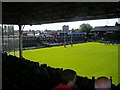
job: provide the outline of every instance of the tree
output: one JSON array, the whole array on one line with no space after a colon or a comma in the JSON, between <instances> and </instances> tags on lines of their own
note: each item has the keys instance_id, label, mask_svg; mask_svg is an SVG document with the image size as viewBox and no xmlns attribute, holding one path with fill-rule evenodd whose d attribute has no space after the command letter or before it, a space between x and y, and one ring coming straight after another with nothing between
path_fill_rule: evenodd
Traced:
<instances>
[{"instance_id":1,"label":"tree","mask_svg":"<svg viewBox=\"0 0 120 90\"><path fill-rule=\"evenodd\" d=\"M88 34L93 27L89 24L86 24L84 23L80 25L79 29L80 31L85 32Z\"/></svg>"},{"instance_id":2,"label":"tree","mask_svg":"<svg viewBox=\"0 0 120 90\"><path fill-rule=\"evenodd\" d=\"M79 28L72 31L73 32L80 32Z\"/></svg>"},{"instance_id":3,"label":"tree","mask_svg":"<svg viewBox=\"0 0 120 90\"><path fill-rule=\"evenodd\" d=\"M115 26L120 26L120 25L117 21L115 24Z\"/></svg>"}]
</instances>

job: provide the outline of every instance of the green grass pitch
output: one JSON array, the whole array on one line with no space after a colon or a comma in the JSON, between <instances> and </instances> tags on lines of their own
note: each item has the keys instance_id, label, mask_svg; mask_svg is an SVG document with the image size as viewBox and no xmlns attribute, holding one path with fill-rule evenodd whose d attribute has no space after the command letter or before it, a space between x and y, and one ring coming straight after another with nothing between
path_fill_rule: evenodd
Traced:
<instances>
[{"instance_id":1,"label":"green grass pitch","mask_svg":"<svg viewBox=\"0 0 120 90\"><path fill-rule=\"evenodd\" d=\"M114 84L118 84L118 45L104 45L103 43L87 42L89 43L75 44L72 48L69 44L66 49L62 46L58 46L49 48L36 49L30 50L24 50L23 53L24 57L27 59L34 61L40 62L42 64L46 63L48 65L52 67L58 68L69 69L67 68L72 69L76 71L78 75L82 76L86 76L90 78L92 78L92 76L98 77L100 76L104 76L108 77L112 76L113 78L113 82Z\"/></svg>"}]
</instances>

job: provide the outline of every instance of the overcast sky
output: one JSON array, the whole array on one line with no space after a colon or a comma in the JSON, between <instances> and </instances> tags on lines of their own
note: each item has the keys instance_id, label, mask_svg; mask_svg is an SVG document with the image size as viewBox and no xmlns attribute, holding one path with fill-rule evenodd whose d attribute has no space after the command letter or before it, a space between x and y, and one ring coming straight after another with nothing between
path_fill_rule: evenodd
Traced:
<instances>
[{"instance_id":1,"label":"overcast sky","mask_svg":"<svg viewBox=\"0 0 120 90\"><path fill-rule=\"evenodd\" d=\"M118 18L114 18L116 19L105 19L93 20L79 21L74 22L76 21L72 22L67 22L57 23L45 24L39 25L35 25L29 26L31 25L25 25L24 29L22 30L43 30L43 31L47 29L48 30L62 30L62 26L65 25L69 25L69 29L71 30L72 28L75 29L79 28L80 25L84 23L87 23L94 27L97 26L103 26L107 25L110 26L114 26L117 21L118 23ZM15 26L14 29L17 30L18 30L18 26Z\"/></svg>"}]
</instances>

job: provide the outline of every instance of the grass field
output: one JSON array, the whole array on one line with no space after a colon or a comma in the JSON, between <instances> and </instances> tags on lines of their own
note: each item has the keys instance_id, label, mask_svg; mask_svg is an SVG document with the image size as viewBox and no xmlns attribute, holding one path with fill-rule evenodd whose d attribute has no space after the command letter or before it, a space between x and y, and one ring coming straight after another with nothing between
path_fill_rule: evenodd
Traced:
<instances>
[{"instance_id":1,"label":"grass field","mask_svg":"<svg viewBox=\"0 0 120 90\"><path fill-rule=\"evenodd\" d=\"M60 46L49 48L44 48L40 49L26 50L23 51L23 54L26 59L28 59L42 63L42 64L45 63L50 66L53 67L57 68L72 69L76 71L78 75L82 76L86 76L90 78L92 78L92 76L98 77L99 76L104 76L108 77L112 76L113 78L113 82L114 84L118 84L118 46L116 45L105 45L101 43L100 43L88 42L90 43L76 44L72 47L68 45L67 48L62 47L64 46Z\"/></svg>"}]
</instances>

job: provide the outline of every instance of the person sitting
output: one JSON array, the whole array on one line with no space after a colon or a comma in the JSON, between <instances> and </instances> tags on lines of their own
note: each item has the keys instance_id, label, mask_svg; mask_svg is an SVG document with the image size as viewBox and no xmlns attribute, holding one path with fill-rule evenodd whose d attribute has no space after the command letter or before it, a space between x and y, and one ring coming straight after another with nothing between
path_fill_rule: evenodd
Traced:
<instances>
[{"instance_id":1,"label":"person sitting","mask_svg":"<svg viewBox=\"0 0 120 90\"><path fill-rule=\"evenodd\" d=\"M100 77L96 79L95 82L95 89L98 90L111 90L111 80L106 77Z\"/></svg>"},{"instance_id":2,"label":"person sitting","mask_svg":"<svg viewBox=\"0 0 120 90\"><path fill-rule=\"evenodd\" d=\"M75 84L76 80L76 72L72 70L68 69L64 70L63 70L61 74L61 78L62 80L60 84L52 89L53 90L74 90L72 89Z\"/></svg>"}]
</instances>

